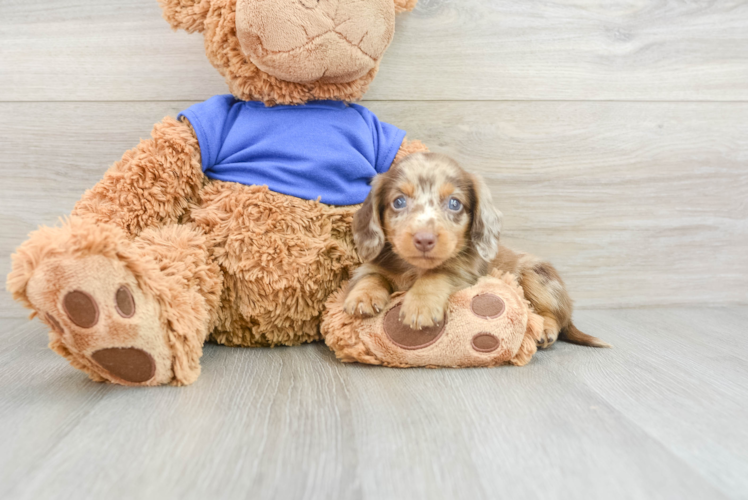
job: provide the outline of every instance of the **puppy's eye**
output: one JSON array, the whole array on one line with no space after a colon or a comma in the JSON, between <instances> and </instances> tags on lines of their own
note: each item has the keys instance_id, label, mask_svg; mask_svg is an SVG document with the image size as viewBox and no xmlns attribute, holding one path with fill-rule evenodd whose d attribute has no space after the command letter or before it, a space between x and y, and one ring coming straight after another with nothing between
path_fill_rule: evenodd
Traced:
<instances>
[{"instance_id":1,"label":"puppy's eye","mask_svg":"<svg viewBox=\"0 0 748 500\"><path fill-rule=\"evenodd\" d=\"M453 211L457 211L461 210L463 205L460 201L455 198L450 198L448 204L448 206L449 210Z\"/></svg>"},{"instance_id":2,"label":"puppy's eye","mask_svg":"<svg viewBox=\"0 0 748 500\"><path fill-rule=\"evenodd\" d=\"M392 203L392 207L396 210L400 210L404 209L407 205L406 197L402 196L398 196Z\"/></svg>"}]
</instances>

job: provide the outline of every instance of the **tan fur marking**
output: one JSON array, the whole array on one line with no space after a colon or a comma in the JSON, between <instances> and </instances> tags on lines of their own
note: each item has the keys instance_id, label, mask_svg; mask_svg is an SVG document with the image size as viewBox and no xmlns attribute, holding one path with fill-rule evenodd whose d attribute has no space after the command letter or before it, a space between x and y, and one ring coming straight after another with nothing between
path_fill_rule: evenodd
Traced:
<instances>
[{"instance_id":1,"label":"tan fur marking","mask_svg":"<svg viewBox=\"0 0 748 500\"><path fill-rule=\"evenodd\" d=\"M399 186L399 190L405 195L411 198L415 197L415 192L416 188L415 185L410 182L406 182Z\"/></svg>"},{"instance_id":2,"label":"tan fur marking","mask_svg":"<svg viewBox=\"0 0 748 500\"><path fill-rule=\"evenodd\" d=\"M442 184L439 189L439 196L441 200L444 200L455 192L455 186L448 182L443 184Z\"/></svg>"}]
</instances>

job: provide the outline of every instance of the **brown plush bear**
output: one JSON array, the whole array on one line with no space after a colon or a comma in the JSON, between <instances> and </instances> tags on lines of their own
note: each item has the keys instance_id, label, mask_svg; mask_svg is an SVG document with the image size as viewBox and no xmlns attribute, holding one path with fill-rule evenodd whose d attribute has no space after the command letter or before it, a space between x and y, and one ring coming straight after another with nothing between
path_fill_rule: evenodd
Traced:
<instances>
[{"instance_id":1,"label":"brown plush bear","mask_svg":"<svg viewBox=\"0 0 748 500\"><path fill-rule=\"evenodd\" d=\"M322 339L320 323L327 343L341 360L398 366L482 366L528 363L538 345L549 346L570 324L571 301L541 300L551 271L528 256L509 253L496 261L519 276L495 274L452 297L445 328L419 332L399 325L389 310L399 306L397 297L386 312L370 319L350 318L341 311L342 284L359 264L351 232L352 216L369 192L369 180L409 154L427 149L419 142L405 140L405 132L380 121L366 108L353 103L365 93L394 34L395 13L413 9L415 0L161 0L165 18L176 28L203 32L209 60L225 77L232 95L216 96L154 126L152 137L126 153L80 201L61 227L38 229L16 252L7 288L50 327L50 347L95 380L128 385L190 384L199 376L202 347L206 339L229 346L293 345ZM588 345L604 344L579 332L575 341ZM564 306L562 319L548 305Z\"/></svg>"},{"instance_id":2,"label":"brown plush bear","mask_svg":"<svg viewBox=\"0 0 748 500\"><path fill-rule=\"evenodd\" d=\"M324 303L358 263L349 227L357 204L319 202L316 195L304 199L261 184L309 188L310 179L274 179L249 185L230 181L233 158L222 158L211 179L203 170L221 154L203 136L224 141L224 150L232 139L224 133L231 109L221 123L194 123L187 112L177 120L167 117L153 128L151 139L143 141L110 168L100 182L86 192L62 227L38 229L16 252L7 288L50 327L50 347L95 380L129 385L190 384L198 378L203 344L207 340L230 346L293 345L320 339L319 325ZM361 98L375 75L383 55L394 34L395 14L412 9L417 0L161 0L164 16L174 28L203 32L207 56L227 81L233 98L214 101L214 105L255 106L253 113L270 114L271 125L247 123L259 135L272 125L287 136L311 117L339 113L322 127L319 134L337 133L354 155L341 174L354 176L344 180L361 191L377 170L386 170L393 161L426 147L385 130L370 112L344 104ZM316 144L296 144L293 137L285 139L291 151L278 148L270 131L255 142L266 150L252 152L260 165L272 150L288 170L300 165L315 172ZM311 101L322 102L308 115L283 116L285 104L306 109ZM345 120L374 131L374 135L334 129ZM397 139L393 151L383 149L382 141ZM355 122L354 111L367 121Z\"/></svg>"}]
</instances>

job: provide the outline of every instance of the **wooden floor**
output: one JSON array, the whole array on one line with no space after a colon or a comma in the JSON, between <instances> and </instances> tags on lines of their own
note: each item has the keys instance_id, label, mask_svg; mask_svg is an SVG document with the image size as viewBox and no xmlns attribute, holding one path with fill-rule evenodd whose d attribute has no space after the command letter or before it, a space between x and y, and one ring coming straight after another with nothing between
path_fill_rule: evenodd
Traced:
<instances>
[{"instance_id":1,"label":"wooden floor","mask_svg":"<svg viewBox=\"0 0 748 500\"><path fill-rule=\"evenodd\" d=\"M578 325L614 344L614 349L600 350L561 344L537 355L528 366L462 370L395 369L340 364L323 344L271 349L241 349L210 345L203 355L203 375L192 387L136 389L93 383L46 347L44 326L37 321L2 319L0 332L0 499L158 498L377 499L499 498L712 499L748 497L748 307L579 311Z\"/></svg>"}]
</instances>

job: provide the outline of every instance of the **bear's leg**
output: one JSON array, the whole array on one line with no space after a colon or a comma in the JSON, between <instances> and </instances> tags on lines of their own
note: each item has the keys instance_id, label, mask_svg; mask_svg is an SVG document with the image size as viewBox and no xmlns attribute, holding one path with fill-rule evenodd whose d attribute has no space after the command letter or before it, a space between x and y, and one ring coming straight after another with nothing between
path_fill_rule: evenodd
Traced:
<instances>
[{"instance_id":1,"label":"bear's leg","mask_svg":"<svg viewBox=\"0 0 748 500\"><path fill-rule=\"evenodd\" d=\"M73 218L60 227L39 229L14 255L13 270L8 279L9 290L36 313L50 328L50 347L95 380L130 385L191 384L200 374L199 358L220 298L222 279L218 266L212 263L201 232L190 226L173 225L148 229L131 241L119 227Z\"/></svg>"},{"instance_id":2,"label":"bear's leg","mask_svg":"<svg viewBox=\"0 0 748 500\"><path fill-rule=\"evenodd\" d=\"M151 139L141 141L136 147L126 152L121 159L109 168L102 179L76 203L72 215L94 222L114 225L125 231L129 237L136 237L142 230L178 223L183 219L190 205L199 202L199 193L206 181L201 169L201 154L196 136L188 123L168 117L155 125L151 133Z\"/></svg>"}]
</instances>

